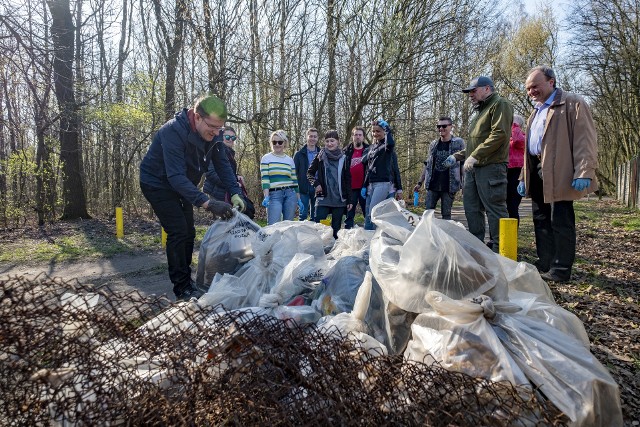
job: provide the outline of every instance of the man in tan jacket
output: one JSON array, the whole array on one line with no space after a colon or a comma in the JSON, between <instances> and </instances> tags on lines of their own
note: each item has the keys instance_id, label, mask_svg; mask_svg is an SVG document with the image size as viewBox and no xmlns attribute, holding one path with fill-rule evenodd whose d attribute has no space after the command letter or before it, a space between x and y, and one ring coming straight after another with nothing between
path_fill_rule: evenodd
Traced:
<instances>
[{"instance_id":1,"label":"man in tan jacket","mask_svg":"<svg viewBox=\"0 0 640 427\"><path fill-rule=\"evenodd\" d=\"M538 66L530 71L526 80L527 94L536 104L527 124L527 137L525 161L518 190L521 195L529 195L531 199L538 260L535 264L544 280L562 282L570 280L572 267L575 257L576 235L573 202L598 188L596 180L597 156L597 141L595 128L589 108L582 97L556 87L556 75L550 67Z\"/></svg>"}]
</instances>

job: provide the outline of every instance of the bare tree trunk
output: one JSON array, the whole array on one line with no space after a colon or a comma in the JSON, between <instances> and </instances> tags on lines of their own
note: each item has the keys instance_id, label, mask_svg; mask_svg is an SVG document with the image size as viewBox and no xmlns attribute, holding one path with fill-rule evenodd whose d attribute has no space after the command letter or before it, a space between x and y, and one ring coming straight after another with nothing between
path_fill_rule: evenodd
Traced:
<instances>
[{"instance_id":1,"label":"bare tree trunk","mask_svg":"<svg viewBox=\"0 0 640 427\"><path fill-rule=\"evenodd\" d=\"M79 139L79 119L75 97L73 73L74 55L74 40L75 28L70 10L69 0L47 0L52 17L51 34L53 39L54 57L53 68L56 76L55 83L55 91L60 111L60 156L63 167L63 210L62 219L90 218L87 211L82 174L82 160L81 145Z\"/></svg>"}]
</instances>

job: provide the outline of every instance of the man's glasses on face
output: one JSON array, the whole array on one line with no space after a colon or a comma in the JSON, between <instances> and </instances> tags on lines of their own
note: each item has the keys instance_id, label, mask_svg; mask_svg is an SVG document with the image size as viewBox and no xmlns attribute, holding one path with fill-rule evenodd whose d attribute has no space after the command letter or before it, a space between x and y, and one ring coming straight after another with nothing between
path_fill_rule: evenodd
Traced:
<instances>
[{"instance_id":1,"label":"man's glasses on face","mask_svg":"<svg viewBox=\"0 0 640 427\"><path fill-rule=\"evenodd\" d=\"M228 141L230 140L231 141L236 141L237 137L234 135L224 135L224 139Z\"/></svg>"},{"instance_id":2,"label":"man's glasses on face","mask_svg":"<svg viewBox=\"0 0 640 427\"><path fill-rule=\"evenodd\" d=\"M275 146L276 145L283 145L284 143L284 141L282 140L272 140L272 144Z\"/></svg>"},{"instance_id":3,"label":"man's glasses on face","mask_svg":"<svg viewBox=\"0 0 640 427\"><path fill-rule=\"evenodd\" d=\"M436 128L439 129L445 129L449 126L452 126L449 124L446 124L442 125L436 125Z\"/></svg>"},{"instance_id":4,"label":"man's glasses on face","mask_svg":"<svg viewBox=\"0 0 640 427\"><path fill-rule=\"evenodd\" d=\"M223 125L213 124L206 121L204 117L198 114L201 118L201 119L210 130L221 129L223 128Z\"/></svg>"}]
</instances>

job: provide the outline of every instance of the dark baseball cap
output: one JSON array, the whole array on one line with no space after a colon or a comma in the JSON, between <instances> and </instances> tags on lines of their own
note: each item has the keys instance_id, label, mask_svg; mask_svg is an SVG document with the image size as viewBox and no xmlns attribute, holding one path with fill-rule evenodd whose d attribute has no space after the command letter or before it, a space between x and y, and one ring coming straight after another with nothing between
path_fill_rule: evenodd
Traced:
<instances>
[{"instance_id":1,"label":"dark baseball cap","mask_svg":"<svg viewBox=\"0 0 640 427\"><path fill-rule=\"evenodd\" d=\"M492 89L494 86L493 82L490 77L483 76L479 76L471 81L470 86L462 90L463 93L467 93L479 87L490 86Z\"/></svg>"}]
</instances>

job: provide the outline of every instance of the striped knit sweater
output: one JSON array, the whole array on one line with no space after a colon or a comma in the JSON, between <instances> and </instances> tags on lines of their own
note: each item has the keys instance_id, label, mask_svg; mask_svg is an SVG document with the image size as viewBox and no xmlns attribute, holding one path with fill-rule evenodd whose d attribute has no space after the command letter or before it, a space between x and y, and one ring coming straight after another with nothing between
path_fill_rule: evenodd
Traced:
<instances>
[{"instance_id":1,"label":"striped knit sweater","mask_svg":"<svg viewBox=\"0 0 640 427\"><path fill-rule=\"evenodd\" d=\"M294 186L297 193L298 191L298 185L294 162L292 158L287 155L278 156L271 152L264 155L261 159L260 167L262 190Z\"/></svg>"}]
</instances>

